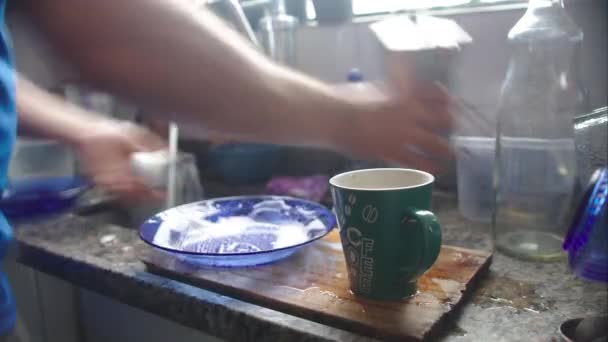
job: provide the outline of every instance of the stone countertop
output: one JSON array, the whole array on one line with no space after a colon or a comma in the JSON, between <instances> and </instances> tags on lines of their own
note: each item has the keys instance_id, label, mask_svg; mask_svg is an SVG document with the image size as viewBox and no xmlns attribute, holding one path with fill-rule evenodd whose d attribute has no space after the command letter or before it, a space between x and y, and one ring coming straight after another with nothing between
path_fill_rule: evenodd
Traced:
<instances>
[{"instance_id":1,"label":"stone countertop","mask_svg":"<svg viewBox=\"0 0 608 342\"><path fill-rule=\"evenodd\" d=\"M139 239L135 230L113 225L102 215L84 217L66 214L32 223L17 224L15 230L18 249L17 259L24 264L125 303L226 340L245 341L372 341L372 339L225 296L146 272L145 266L136 257L150 248ZM496 253L489 273L446 328L442 341L546 341L553 337L559 325L567 319L595 315L606 315L608 310L608 289L606 285L581 281L569 271L565 262L537 263L519 261ZM489 248L489 228L484 225L467 223L461 218L449 196L439 196L435 209L442 223L445 243L472 248Z\"/></svg>"}]
</instances>

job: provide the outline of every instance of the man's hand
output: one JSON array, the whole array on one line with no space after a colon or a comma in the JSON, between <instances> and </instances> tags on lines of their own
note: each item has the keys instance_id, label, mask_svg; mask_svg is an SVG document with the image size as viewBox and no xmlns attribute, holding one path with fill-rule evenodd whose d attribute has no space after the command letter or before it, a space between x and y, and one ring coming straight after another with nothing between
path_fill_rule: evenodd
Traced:
<instances>
[{"instance_id":1,"label":"man's hand","mask_svg":"<svg viewBox=\"0 0 608 342\"><path fill-rule=\"evenodd\" d=\"M336 128L336 139L335 144L348 153L359 157L391 161L405 166L438 173L446 161L452 158L452 152L447 137L452 127L453 118L449 110L451 99L440 85L420 83L412 86L408 95L399 94L367 84L363 90L355 86L350 91L342 86L338 93L353 104L352 116L340 126Z\"/></svg>"},{"instance_id":2,"label":"man's hand","mask_svg":"<svg viewBox=\"0 0 608 342\"><path fill-rule=\"evenodd\" d=\"M98 123L90 129L90 133L82 136L75 145L76 150L84 172L93 180L95 184L124 200L146 200L157 198L162 195L143 184L141 180L133 174L130 164L130 157L133 152L155 151L166 147L164 142L160 137L141 127L127 122L105 121Z\"/></svg>"},{"instance_id":3,"label":"man's hand","mask_svg":"<svg viewBox=\"0 0 608 342\"><path fill-rule=\"evenodd\" d=\"M144 185L131 171L130 160L131 152L150 151L165 148L164 140L145 129L130 123L107 119L102 114L94 113L73 105L47 92L19 76L17 84L17 93L16 102L19 118L19 125L35 134L60 141L73 147L77 152L84 171L97 185L122 198L141 200L160 196Z\"/></svg>"}]
</instances>

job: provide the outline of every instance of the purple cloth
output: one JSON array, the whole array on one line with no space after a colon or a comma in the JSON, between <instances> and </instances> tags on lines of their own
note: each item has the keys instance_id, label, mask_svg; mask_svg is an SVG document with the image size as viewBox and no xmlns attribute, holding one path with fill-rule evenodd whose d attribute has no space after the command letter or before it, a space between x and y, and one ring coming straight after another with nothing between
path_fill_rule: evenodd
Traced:
<instances>
[{"instance_id":1,"label":"purple cloth","mask_svg":"<svg viewBox=\"0 0 608 342\"><path fill-rule=\"evenodd\" d=\"M316 176L302 177L274 177L266 184L266 192L273 195L290 196L309 200L319 202L323 199L328 189L329 176L321 175L314 175Z\"/></svg>"}]
</instances>

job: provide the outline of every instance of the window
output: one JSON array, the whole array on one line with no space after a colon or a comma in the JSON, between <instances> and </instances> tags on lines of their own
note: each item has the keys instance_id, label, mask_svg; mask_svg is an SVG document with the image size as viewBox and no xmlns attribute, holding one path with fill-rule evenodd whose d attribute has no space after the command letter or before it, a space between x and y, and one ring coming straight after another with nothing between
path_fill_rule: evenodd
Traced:
<instances>
[{"instance_id":1,"label":"window","mask_svg":"<svg viewBox=\"0 0 608 342\"><path fill-rule=\"evenodd\" d=\"M400 11L419 10L423 9L438 8L461 7L485 5L496 3L515 2L520 2L522 1L504 0L352 0L353 4L353 13L355 16L362 15L367 15Z\"/></svg>"},{"instance_id":2,"label":"window","mask_svg":"<svg viewBox=\"0 0 608 342\"><path fill-rule=\"evenodd\" d=\"M353 15L358 16L362 16L380 14L401 11L410 11L432 9L456 8L482 6L495 4L516 3L526 2L528 0L352 0L352 5ZM315 19L316 15L312 4L312 0L307 0L307 9L308 19ZM316 0L320 2L325 0Z\"/></svg>"}]
</instances>

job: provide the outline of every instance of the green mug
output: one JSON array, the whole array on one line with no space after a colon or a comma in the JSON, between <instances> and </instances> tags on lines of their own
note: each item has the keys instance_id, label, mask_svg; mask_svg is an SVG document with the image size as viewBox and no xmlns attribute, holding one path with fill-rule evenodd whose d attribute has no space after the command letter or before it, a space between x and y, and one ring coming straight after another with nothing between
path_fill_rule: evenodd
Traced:
<instances>
[{"instance_id":1,"label":"green mug","mask_svg":"<svg viewBox=\"0 0 608 342\"><path fill-rule=\"evenodd\" d=\"M387 168L360 170L339 174L330 179L334 208L336 214L352 292L357 295L370 298L389 300L400 299L416 294L416 280L432 266L438 256L441 246L441 232L437 217L430 211L434 177L426 172L410 169Z\"/></svg>"}]
</instances>

